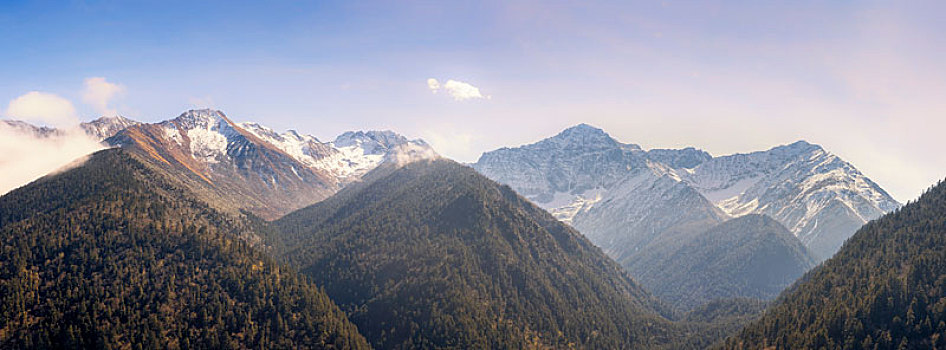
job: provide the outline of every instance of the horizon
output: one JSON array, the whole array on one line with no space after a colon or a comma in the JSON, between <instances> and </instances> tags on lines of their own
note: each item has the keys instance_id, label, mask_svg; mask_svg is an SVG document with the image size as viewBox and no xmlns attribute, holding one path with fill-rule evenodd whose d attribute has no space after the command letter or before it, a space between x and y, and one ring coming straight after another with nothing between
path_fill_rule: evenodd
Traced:
<instances>
[{"instance_id":1,"label":"horizon","mask_svg":"<svg viewBox=\"0 0 946 350\"><path fill-rule=\"evenodd\" d=\"M646 149L696 147L715 156L762 150L800 140L817 144L855 166L902 203L913 199L946 175L946 155L939 152L946 144L936 133L946 125L942 117L946 70L937 63L946 57L942 25L935 18L946 6L937 2L756 4L663 2L642 4L547 4L524 1L469 4L299 3L273 2L264 5L169 2L118 3L107 1L85 1L60 4L13 2L0 5L0 25L12 29L0 36L0 42L13 50L0 58L6 82L0 85L0 118L54 124L81 120L90 115L118 114L147 123L173 118L182 110L200 106L224 110L236 120L256 122L281 132L292 129L327 141L347 130L387 129L429 142L440 154L461 162L473 162L485 151L533 143L578 123L594 124L622 143L635 143Z\"/></svg>"}]
</instances>

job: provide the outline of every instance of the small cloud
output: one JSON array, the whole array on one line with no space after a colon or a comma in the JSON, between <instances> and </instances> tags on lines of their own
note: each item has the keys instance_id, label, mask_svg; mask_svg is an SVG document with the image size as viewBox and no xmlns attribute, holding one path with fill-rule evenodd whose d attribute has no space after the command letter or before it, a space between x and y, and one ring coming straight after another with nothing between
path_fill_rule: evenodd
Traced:
<instances>
[{"instance_id":1,"label":"small cloud","mask_svg":"<svg viewBox=\"0 0 946 350\"><path fill-rule=\"evenodd\" d=\"M436 94L437 92L441 87L441 86L437 79L431 78L430 77L427 81L428 86L432 92L432 93Z\"/></svg>"},{"instance_id":2,"label":"small cloud","mask_svg":"<svg viewBox=\"0 0 946 350\"><path fill-rule=\"evenodd\" d=\"M84 88L82 92L82 97L84 102L94 107L97 112L104 116L113 116L118 115L117 110L109 107L111 100L125 91L124 87L118 84L108 82L104 77L93 77L85 79Z\"/></svg>"},{"instance_id":3,"label":"small cloud","mask_svg":"<svg viewBox=\"0 0 946 350\"><path fill-rule=\"evenodd\" d=\"M10 102L5 112L6 117L57 127L64 127L78 124L79 121L77 117L76 111L72 103L66 99L54 94L36 91L33 91L16 98Z\"/></svg>"},{"instance_id":4,"label":"small cloud","mask_svg":"<svg viewBox=\"0 0 946 350\"><path fill-rule=\"evenodd\" d=\"M485 95L481 93L479 88L468 83L449 79L442 85L434 77L427 80L428 86L435 95L438 91L443 90L448 94L453 97L455 101L462 101L474 99L491 99L491 96Z\"/></svg>"}]
</instances>

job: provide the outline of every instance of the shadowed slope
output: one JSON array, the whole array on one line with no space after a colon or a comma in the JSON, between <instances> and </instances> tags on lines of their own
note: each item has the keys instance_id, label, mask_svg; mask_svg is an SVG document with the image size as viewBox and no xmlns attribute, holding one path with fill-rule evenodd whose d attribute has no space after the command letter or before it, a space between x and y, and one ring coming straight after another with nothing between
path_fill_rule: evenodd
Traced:
<instances>
[{"instance_id":1,"label":"shadowed slope","mask_svg":"<svg viewBox=\"0 0 946 350\"><path fill-rule=\"evenodd\" d=\"M634 276L663 300L686 310L715 299L740 297L763 299L772 299L813 266L813 260L802 243L790 232L775 220L763 215L751 214L727 221L699 234L672 242L666 242L638 254L636 263L629 267L629 271L635 271Z\"/></svg>"}]
</instances>

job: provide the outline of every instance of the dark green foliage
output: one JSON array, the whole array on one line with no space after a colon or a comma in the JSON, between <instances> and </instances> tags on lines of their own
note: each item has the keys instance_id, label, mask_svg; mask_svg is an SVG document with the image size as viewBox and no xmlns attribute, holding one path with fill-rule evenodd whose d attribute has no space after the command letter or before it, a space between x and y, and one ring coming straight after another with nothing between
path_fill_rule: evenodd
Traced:
<instances>
[{"instance_id":1,"label":"dark green foliage","mask_svg":"<svg viewBox=\"0 0 946 350\"><path fill-rule=\"evenodd\" d=\"M483 177L471 169L449 161L416 162L398 170L378 169L366 183L349 187L328 200L290 214L276 222L282 233L276 243L285 259L313 278L340 305L350 311L350 318L374 345L381 348L528 348L532 347L635 348L666 344L682 335L663 317L661 307L614 263L579 233L562 224L509 189Z\"/></svg>"},{"instance_id":2,"label":"dark green foliage","mask_svg":"<svg viewBox=\"0 0 946 350\"><path fill-rule=\"evenodd\" d=\"M661 299L686 311L715 299L740 298L773 299L782 291L813 266L814 262L801 242L781 224L767 216L752 214L729 220L679 242L664 242L638 254L636 262L631 268L634 277Z\"/></svg>"},{"instance_id":3,"label":"dark green foliage","mask_svg":"<svg viewBox=\"0 0 946 350\"><path fill-rule=\"evenodd\" d=\"M913 203L864 226L847 241L836 255L808 274L780 297L774 307L767 311L763 317L726 342L726 348L758 348L769 347L783 349L819 348L836 349L941 349L946 347L946 184L941 182Z\"/></svg>"},{"instance_id":4,"label":"dark green foliage","mask_svg":"<svg viewBox=\"0 0 946 350\"><path fill-rule=\"evenodd\" d=\"M256 251L244 239L251 238L246 220L217 212L171 182L169 178L125 151L113 149L96 153L84 166L44 178L0 198L0 348L183 348L366 348L368 344L324 292Z\"/></svg>"},{"instance_id":5,"label":"dark green foliage","mask_svg":"<svg viewBox=\"0 0 946 350\"><path fill-rule=\"evenodd\" d=\"M732 298L730 299L717 299L695 308L683 316L676 324L687 332L684 336L676 340L666 348L670 349L705 349L724 338L735 333L747 324L760 316L766 306L766 302L757 299L741 298Z\"/></svg>"},{"instance_id":6,"label":"dark green foliage","mask_svg":"<svg viewBox=\"0 0 946 350\"><path fill-rule=\"evenodd\" d=\"M760 315L764 310L767 304L765 301L747 298L734 298L730 299L717 299L695 308L686 314L683 320L690 322L712 323L726 320L754 318Z\"/></svg>"}]
</instances>

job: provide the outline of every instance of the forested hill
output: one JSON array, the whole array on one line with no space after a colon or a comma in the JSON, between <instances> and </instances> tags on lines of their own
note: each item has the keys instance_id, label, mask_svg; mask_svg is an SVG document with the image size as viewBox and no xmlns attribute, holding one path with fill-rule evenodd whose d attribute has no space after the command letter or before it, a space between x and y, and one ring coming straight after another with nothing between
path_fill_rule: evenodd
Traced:
<instances>
[{"instance_id":1,"label":"forested hill","mask_svg":"<svg viewBox=\"0 0 946 350\"><path fill-rule=\"evenodd\" d=\"M0 348L368 348L364 339L325 293L251 248L240 236L246 237L244 220L216 212L171 181L170 177L124 150L111 149L97 152L82 166L44 178L0 197Z\"/></svg>"},{"instance_id":2,"label":"forested hill","mask_svg":"<svg viewBox=\"0 0 946 350\"><path fill-rule=\"evenodd\" d=\"M835 256L811 272L778 299L776 306L766 312L762 319L745 328L741 333L727 341L725 347L732 349L771 347L781 349L823 348L832 349L929 349L946 347L946 184L940 182L915 202L866 225L847 241Z\"/></svg>"},{"instance_id":3,"label":"forested hill","mask_svg":"<svg viewBox=\"0 0 946 350\"><path fill-rule=\"evenodd\" d=\"M374 346L381 348L522 348L526 347L635 348L658 346L683 336L659 312L657 303L600 250L580 234L510 190L453 161L439 160L412 163L398 170L378 169L368 183L349 187L330 199L290 214L276 222L282 232L283 257L314 279L340 305L351 312L351 319Z\"/></svg>"}]
</instances>

